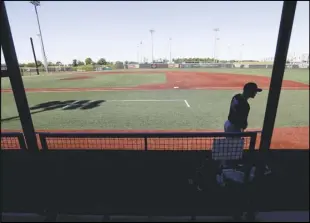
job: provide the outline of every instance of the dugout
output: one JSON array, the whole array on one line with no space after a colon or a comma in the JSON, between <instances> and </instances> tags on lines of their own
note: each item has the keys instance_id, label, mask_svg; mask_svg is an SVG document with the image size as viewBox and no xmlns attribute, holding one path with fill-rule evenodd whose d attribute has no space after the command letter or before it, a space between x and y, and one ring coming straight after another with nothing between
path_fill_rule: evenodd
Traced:
<instances>
[{"instance_id":1,"label":"dugout","mask_svg":"<svg viewBox=\"0 0 310 223\"><path fill-rule=\"evenodd\" d=\"M189 215L228 215L228 208L224 210L221 205L214 205L220 194L210 190L209 198L214 202L207 204L198 196L189 191L187 187L179 181L183 177L175 174L172 170L178 169L180 173L187 174L187 166L193 166L207 154L196 152L174 152L106 151L39 151L36 133L34 128L18 63L4 2L1 0L1 44L5 58L13 91L23 130L23 135L27 149L15 151L1 151L2 165L2 212L11 212L38 213L52 219L58 214L90 214L113 215L170 215L174 216ZM269 151L270 143L274 126L285 66L297 1L284 1L276 51L260 146L260 150L255 152L254 158L262 167L267 161L272 167L275 174L269 184L265 188L257 187L265 193L256 194L260 199L255 201L260 211L293 210L309 210L309 174L308 151L287 150L283 151ZM185 194L181 199L178 194ZM135 196L142 195L139 199ZM171 160L177 160L172 164Z\"/></svg>"}]
</instances>

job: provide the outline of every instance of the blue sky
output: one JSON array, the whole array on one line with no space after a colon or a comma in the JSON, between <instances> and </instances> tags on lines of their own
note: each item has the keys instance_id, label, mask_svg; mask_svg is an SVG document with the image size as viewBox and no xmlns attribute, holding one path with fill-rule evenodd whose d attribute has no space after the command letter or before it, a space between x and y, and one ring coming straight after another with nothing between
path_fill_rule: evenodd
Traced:
<instances>
[{"instance_id":1,"label":"blue sky","mask_svg":"<svg viewBox=\"0 0 310 223\"><path fill-rule=\"evenodd\" d=\"M110 61L124 60L137 61L138 45L142 41L139 50L139 58L146 57L150 62L151 56L151 36L149 30L154 28L154 58L169 58L169 38L172 38L172 57L213 57L215 33L212 28L219 27L217 46L217 57L224 59L240 59L241 49L240 44L244 44L242 52L242 59L261 59L274 56L281 13L283 3L279 1L271 2L193 2L110 2L104 1L100 2L80 1L43 1L38 9L46 54L49 61L55 62L72 63L72 59L85 60L86 57L90 57L95 61L102 57ZM19 63L34 62L29 38L33 36L37 59L42 60L41 48L39 38L35 35L39 32L33 5L26 1L8 1L6 5ZM298 2L289 51L290 56L294 53L298 55L309 52L309 2Z\"/></svg>"}]
</instances>

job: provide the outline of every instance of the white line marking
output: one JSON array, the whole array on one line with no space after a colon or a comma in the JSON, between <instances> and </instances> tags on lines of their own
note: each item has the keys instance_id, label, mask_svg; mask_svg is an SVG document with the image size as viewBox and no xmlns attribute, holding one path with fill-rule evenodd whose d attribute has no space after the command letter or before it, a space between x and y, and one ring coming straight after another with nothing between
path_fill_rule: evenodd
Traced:
<instances>
[{"instance_id":1,"label":"white line marking","mask_svg":"<svg viewBox=\"0 0 310 223\"><path fill-rule=\"evenodd\" d=\"M73 102L68 105L67 105L61 108L64 109L65 109L79 102L79 100L77 100Z\"/></svg>"},{"instance_id":2,"label":"white line marking","mask_svg":"<svg viewBox=\"0 0 310 223\"><path fill-rule=\"evenodd\" d=\"M176 101L174 102L179 101L184 101L182 100L155 100L151 99L149 100L107 100L107 102L119 102L117 101L124 102L171 102Z\"/></svg>"},{"instance_id":3,"label":"white line marking","mask_svg":"<svg viewBox=\"0 0 310 223\"><path fill-rule=\"evenodd\" d=\"M187 100L184 100L184 101L188 108L189 106L190 108L189 102L188 104Z\"/></svg>"}]
</instances>

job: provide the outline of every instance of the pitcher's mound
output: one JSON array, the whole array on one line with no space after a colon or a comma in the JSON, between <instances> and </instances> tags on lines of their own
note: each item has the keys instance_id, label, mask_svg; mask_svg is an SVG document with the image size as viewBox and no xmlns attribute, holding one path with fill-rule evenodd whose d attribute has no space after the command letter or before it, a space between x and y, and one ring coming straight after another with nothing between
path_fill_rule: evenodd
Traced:
<instances>
[{"instance_id":1,"label":"pitcher's mound","mask_svg":"<svg viewBox=\"0 0 310 223\"><path fill-rule=\"evenodd\" d=\"M75 80L90 79L95 77L89 76L79 76L75 77L71 77L59 79L62 80Z\"/></svg>"}]
</instances>

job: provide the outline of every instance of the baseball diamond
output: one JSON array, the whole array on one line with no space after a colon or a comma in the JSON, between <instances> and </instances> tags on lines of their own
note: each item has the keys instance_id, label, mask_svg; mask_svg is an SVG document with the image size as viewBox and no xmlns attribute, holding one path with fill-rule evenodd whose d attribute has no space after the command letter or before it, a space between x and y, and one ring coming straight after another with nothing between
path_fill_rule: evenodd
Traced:
<instances>
[{"instance_id":1,"label":"baseball diamond","mask_svg":"<svg viewBox=\"0 0 310 223\"><path fill-rule=\"evenodd\" d=\"M210 69L176 69L148 69L64 73L30 77L24 76L23 78L34 123L37 132L125 132L214 132L223 131L223 125L228 113L228 105L232 95L241 91L244 83L251 81L256 83L264 90L251 104L251 111L249 119L249 130L261 131L270 81L271 69ZM271 146L272 149L284 149L288 148L309 149L309 125L307 113L309 112L309 87L307 70L299 69L297 70L288 70L284 77L279 108ZM1 88L2 105L1 116L2 132L20 131L21 127L12 92L7 78L2 78ZM73 144L62 142L62 149L83 148L84 139L80 139ZM92 147L96 149L102 148L97 141ZM196 148L194 144L192 149L203 148L203 143ZM17 146L13 143L6 147L13 148ZM256 144L257 149L260 141L259 135ZM8 144L3 138L1 144ZM52 142L57 146L57 138ZM129 145L133 143L126 141Z\"/></svg>"},{"instance_id":2,"label":"baseball diamond","mask_svg":"<svg viewBox=\"0 0 310 223\"><path fill-rule=\"evenodd\" d=\"M236 3L232 1L220 2L147 2L77 1L73 3L32 1L28 2L1 1L1 138L1 206L2 221L103 221L207 221L309 221L309 5L300 1Z\"/></svg>"}]
</instances>

